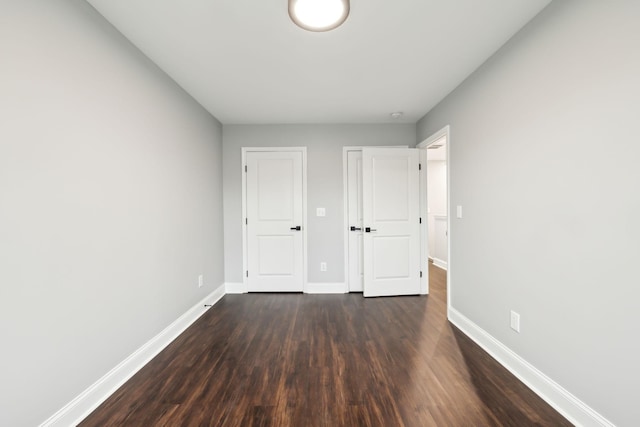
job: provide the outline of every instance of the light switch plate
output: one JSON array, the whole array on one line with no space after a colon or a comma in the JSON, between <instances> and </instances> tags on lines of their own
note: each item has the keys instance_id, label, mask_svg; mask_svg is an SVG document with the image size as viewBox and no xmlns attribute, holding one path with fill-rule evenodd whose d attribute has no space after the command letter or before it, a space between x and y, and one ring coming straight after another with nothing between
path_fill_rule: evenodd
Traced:
<instances>
[{"instance_id":1,"label":"light switch plate","mask_svg":"<svg viewBox=\"0 0 640 427\"><path fill-rule=\"evenodd\" d=\"M512 329L516 332L520 333L520 315L512 310L510 313L510 325Z\"/></svg>"},{"instance_id":2,"label":"light switch plate","mask_svg":"<svg viewBox=\"0 0 640 427\"><path fill-rule=\"evenodd\" d=\"M317 208L316 211L316 215L319 217L324 217L326 216L326 212L325 208Z\"/></svg>"},{"instance_id":3,"label":"light switch plate","mask_svg":"<svg viewBox=\"0 0 640 427\"><path fill-rule=\"evenodd\" d=\"M462 218L462 207L461 205L457 205L456 208L456 217L460 219Z\"/></svg>"}]
</instances>

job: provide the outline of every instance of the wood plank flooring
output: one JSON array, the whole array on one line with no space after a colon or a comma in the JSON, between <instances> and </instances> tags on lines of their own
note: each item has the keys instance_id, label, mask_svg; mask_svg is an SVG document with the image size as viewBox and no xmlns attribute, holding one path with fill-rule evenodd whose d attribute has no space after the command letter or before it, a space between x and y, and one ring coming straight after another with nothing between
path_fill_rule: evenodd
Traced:
<instances>
[{"instance_id":1,"label":"wood plank flooring","mask_svg":"<svg viewBox=\"0 0 640 427\"><path fill-rule=\"evenodd\" d=\"M431 292L429 296L364 299L361 294L335 295L269 294L227 295L81 423L81 427L100 426L318 426L407 426L572 426L567 421L446 320L446 276L443 270L431 266Z\"/></svg>"}]
</instances>

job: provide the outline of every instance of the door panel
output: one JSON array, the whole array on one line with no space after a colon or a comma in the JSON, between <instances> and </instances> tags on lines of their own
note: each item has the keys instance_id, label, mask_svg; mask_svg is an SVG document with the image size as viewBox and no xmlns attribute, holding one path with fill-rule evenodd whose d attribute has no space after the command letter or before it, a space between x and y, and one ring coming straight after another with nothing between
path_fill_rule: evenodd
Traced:
<instances>
[{"instance_id":1,"label":"door panel","mask_svg":"<svg viewBox=\"0 0 640 427\"><path fill-rule=\"evenodd\" d=\"M258 236L258 256L259 262L258 275L263 276L272 275L287 276L291 276L295 274L295 257L294 250L295 244L293 236L283 236Z\"/></svg>"},{"instance_id":2,"label":"door panel","mask_svg":"<svg viewBox=\"0 0 640 427\"><path fill-rule=\"evenodd\" d=\"M364 296L370 296L420 294L420 234L419 211L419 152L415 149L399 149L363 148L363 177L362 181L364 233Z\"/></svg>"},{"instance_id":3,"label":"door panel","mask_svg":"<svg viewBox=\"0 0 640 427\"><path fill-rule=\"evenodd\" d=\"M296 230L296 226L303 226L303 169L302 152L246 152L247 253L248 267L247 283L249 292L303 291L303 274L304 252L303 234L301 229Z\"/></svg>"},{"instance_id":4,"label":"door panel","mask_svg":"<svg viewBox=\"0 0 640 427\"><path fill-rule=\"evenodd\" d=\"M373 236L372 239L374 259L386 260L384 262L373 265L373 279L409 279L411 272L409 263L411 258L410 255L411 245L410 238L403 236L393 236L389 237L379 236Z\"/></svg>"},{"instance_id":5,"label":"door panel","mask_svg":"<svg viewBox=\"0 0 640 427\"><path fill-rule=\"evenodd\" d=\"M407 159L397 156L386 158L388 157L377 156L374 160L371 171L371 195L373 198L373 203L372 220L378 222L386 222L393 223L408 220L410 215L409 182L410 175L407 164Z\"/></svg>"},{"instance_id":6,"label":"door panel","mask_svg":"<svg viewBox=\"0 0 640 427\"><path fill-rule=\"evenodd\" d=\"M294 212L293 206L294 200L294 159L289 158L279 159L280 158L270 159L257 159L257 171L258 219L261 221L280 221L293 220Z\"/></svg>"}]
</instances>

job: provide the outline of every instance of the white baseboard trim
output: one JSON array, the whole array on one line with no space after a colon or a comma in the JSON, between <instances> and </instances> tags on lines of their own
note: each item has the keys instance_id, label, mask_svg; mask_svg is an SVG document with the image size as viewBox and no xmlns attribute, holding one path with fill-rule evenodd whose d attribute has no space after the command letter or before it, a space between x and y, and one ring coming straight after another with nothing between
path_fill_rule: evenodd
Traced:
<instances>
[{"instance_id":1,"label":"white baseboard trim","mask_svg":"<svg viewBox=\"0 0 640 427\"><path fill-rule=\"evenodd\" d=\"M576 426L591 427L616 427L612 423L529 363L459 312L453 308L449 307L448 314L449 320L502 365L555 409Z\"/></svg>"},{"instance_id":2,"label":"white baseboard trim","mask_svg":"<svg viewBox=\"0 0 640 427\"><path fill-rule=\"evenodd\" d=\"M305 292L303 293L310 294L343 294L348 292L346 284L341 282L329 283L308 282L306 285Z\"/></svg>"},{"instance_id":3,"label":"white baseboard trim","mask_svg":"<svg viewBox=\"0 0 640 427\"><path fill-rule=\"evenodd\" d=\"M215 305L225 294L225 287L222 285L196 304L190 309L162 331L138 349L92 385L70 402L41 424L40 427L65 427L77 425L101 404L123 384L135 374L201 316L207 311L204 304Z\"/></svg>"},{"instance_id":4,"label":"white baseboard trim","mask_svg":"<svg viewBox=\"0 0 640 427\"><path fill-rule=\"evenodd\" d=\"M227 282L229 283L225 283L225 287L227 295L228 294L241 294L248 293L248 291L244 284L245 283L231 283Z\"/></svg>"},{"instance_id":5,"label":"white baseboard trim","mask_svg":"<svg viewBox=\"0 0 640 427\"><path fill-rule=\"evenodd\" d=\"M448 263L445 261L441 260L437 258L433 258L433 264L438 267L442 269L447 270L448 266Z\"/></svg>"}]
</instances>

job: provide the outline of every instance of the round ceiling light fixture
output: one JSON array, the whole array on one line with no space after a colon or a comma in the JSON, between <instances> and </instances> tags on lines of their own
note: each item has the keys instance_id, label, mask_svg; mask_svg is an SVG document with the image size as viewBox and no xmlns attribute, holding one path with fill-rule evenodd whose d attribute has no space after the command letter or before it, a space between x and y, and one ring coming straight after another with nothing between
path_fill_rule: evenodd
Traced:
<instances>
[{"instance_id":1,"label":"round ceiling light fixture","mask_svg":"<svg viewBox=\"0 0 640 427\"><path fill-rule=\"evenodd\" d=\"M403 116L403 112L394 112L390 114L391 118L396 120L402 117Z\"/></svg>"},{"instance_id":2,"label":"round ceiling light fixture","mask_svg":"<svg viewBox=\"0 0 640 427\"><path fill-rule=\"evenodd\" d=\"M289 14L293 22L300 27L306 30L318 32L328 31L336 28L342 24L348 17L350 10L350 0L289 0Z\"/></svg>"}]
</instances>

